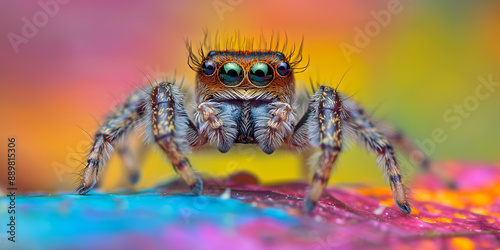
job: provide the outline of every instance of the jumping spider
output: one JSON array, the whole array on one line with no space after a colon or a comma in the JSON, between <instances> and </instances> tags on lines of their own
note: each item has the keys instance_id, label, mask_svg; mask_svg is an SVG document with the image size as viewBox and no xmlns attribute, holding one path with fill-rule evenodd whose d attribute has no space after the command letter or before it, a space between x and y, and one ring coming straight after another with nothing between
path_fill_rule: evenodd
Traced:
<instances>
[{"instance_id":1,"label":"jumping spider","mask_svg":"<svg viewBox=\"0 0 500 250\"><path fill-rule=\"evenodd\" d=\"M178 86L168 82L164 82L138 90L131 94L126 101L107 117L105 122L96 133L83 173L80 186L75 190L80 194L85 194L93 188L97 180L99 168L105 165L114 146L127 145L127 140L115 143L134 127L144 127L150 140L156 142L166 154L175 169L196 195L202 194L203 187L201 178L195 174L184 152L208 143L223 153L228 152L235 143L256 144L267 154L271 154L285 143L293 150L300 151L309 148L316 148L320 153L317 161L310 192L305 199L306 211L311 212L317 203L328 181L332 167L343 146L343 135L347 134L367 145L368 149L378 154L378 162L386 171L394 196L395 203L403 213L411 213L411 208L407 195L408 189L403 183L401 174L391 143L401 146L405 151L410 152L416 149L411 142L393 129L378 130L377 126L384 126L374 122L359 104L351 99L347 99L333 87L322 85L311 95L307 110L301 119L296 123L296 110L301 104L296 103L295 73L300 69L297 65L301 58L301 48L292 60L293 51L286 52L278 49L252 50L216 49L205 54L201 48L199 56L195 55L189 45L189 65L196 73L194 123L190 118L184 106L184 97ZM422 165L428 165L428 161L422 154L419 160ZM118 150L122 156L127 156L127 150Z\"/></svg>"}]
</instances>

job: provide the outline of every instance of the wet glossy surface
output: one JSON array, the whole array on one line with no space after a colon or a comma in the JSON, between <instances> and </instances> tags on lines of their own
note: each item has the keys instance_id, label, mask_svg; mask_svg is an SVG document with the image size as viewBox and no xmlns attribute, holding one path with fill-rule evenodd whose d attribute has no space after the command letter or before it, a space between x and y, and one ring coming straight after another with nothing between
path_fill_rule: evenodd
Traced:
<instances>
[{"instance_id":1,"label":"wet glossy surface","mask_svg":"<svg viewBox=\"0 0 500 250\"><path fill-rule=\"evenodd\" d=\"M206 182L204 196L196 197L187 193L187 189L182 182L169 183L168 187L140 192L109 194L95 192L85 196L66 194L49 195L43 194L18 197L17 238L16 248L27 247L31 249L81 249L85 248L110 249L140 248L145 249L207 249L212 248L233 249L237 246L248 249L260 248L289 249L313 248L322 249L340 248L345 249L365 248L380 249L408 246L413 248L440 249L444 247L465 249L478 248L492 248L500 246L500 169L484 165L450 163L448 167L453 175L458 178L459 191L445 190L431 177L422 177L418 179L413 190L413 214L405 215L395 207L389 188L364 188L358 187L329 189L312 215L305 214L302 207L302 199L307 189L307 184L287 184L270 187L263 187L253 184L241 184L242 181L255 182L250 176L241 176L226 183ZM6 218L7 199L1 198L0 204L1 219ZM5 242L6 235L3 229L0 234L2 245L15 246Z\"/></svg>"}]
</instances>

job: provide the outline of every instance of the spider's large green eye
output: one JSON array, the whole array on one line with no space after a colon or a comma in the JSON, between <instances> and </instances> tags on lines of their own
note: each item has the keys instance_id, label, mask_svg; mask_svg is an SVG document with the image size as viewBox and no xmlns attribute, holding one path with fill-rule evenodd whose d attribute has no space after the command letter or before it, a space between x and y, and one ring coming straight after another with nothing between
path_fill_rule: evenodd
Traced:
<instances>
[{"instance_id":1,"label":"spider's large green eye","mask_svg":"<svg viewBox=\"0 0 500 250\"><path fill-rule=\"evenodd\" d=\"M258 62L253 65L250 69L249 74L249 79L252 84L256 86L261 87L268 85L272 80L274 75L273 69L267 64L266 63Z\"/></svg>"},{"instance_id":2,"label":"spider's large green eye","mask_svg":"<svg viewBox=\"0 0 500 250\"><path fill-rule=\"evenodd\" d=\"M229 62L223 65L222 65L219 71L219 78L223 84L227 85L228 86L235 86L240 84L244 78L243 71L242 67L236 63L232 62Z\"/></svg>"}]
</instances>

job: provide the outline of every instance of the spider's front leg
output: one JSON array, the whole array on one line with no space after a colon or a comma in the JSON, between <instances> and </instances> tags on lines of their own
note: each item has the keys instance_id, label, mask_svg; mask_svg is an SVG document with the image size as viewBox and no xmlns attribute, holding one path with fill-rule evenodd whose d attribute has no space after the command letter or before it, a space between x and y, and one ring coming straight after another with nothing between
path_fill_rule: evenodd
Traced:
<instances>
[{"instance_id":1,"label":"spider's front leg","mask_svg":"<svg viewBox=\"0 0 500 250\"><path fill-rule=\"evenodd\" d=\"M183 97L178 88L170 83L161 83L152 90L151 97L151 111L152 131L156 142L163 150L166 153L174 168L189 186L194 194L199 195L202 193L203 186L201 178L195 174L188 159L186 157L183 152L188 146L195 146L201 143L198 132L194 124L190 120L184 107L184 102Z\"/></svg>"},{"instance_id":2,"label":"spider's front leg","mask_svg":"<svg viewBox=\"0 0 500 250\"><path fill-rule=\"evenodd\" d=\"M336 90L326 86L321 86L319 90L315 93L306 113L296 126L294 133L290 140L289 144L299 150L308 146L319 146L320 150L320 154L313 177L311 190L305 199L305 207L307 212L311 212L316 205L329 179L332 167L342 147L342 130L341 126L342 122L342 102Z\"/></svg>"}]
</instances>

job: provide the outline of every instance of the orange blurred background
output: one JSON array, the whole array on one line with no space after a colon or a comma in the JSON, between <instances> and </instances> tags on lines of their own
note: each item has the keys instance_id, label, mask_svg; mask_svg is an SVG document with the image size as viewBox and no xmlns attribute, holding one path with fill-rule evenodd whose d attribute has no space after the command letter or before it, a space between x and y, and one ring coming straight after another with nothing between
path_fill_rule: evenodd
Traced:
<instances>
[{"instance_id":1,"label":"orange blurred background","mask_svg":"<svg viewBox=\"0 0 500 250\"><path fill-rule=\"evenodd\" d=\"M0 78L1 136L0 151L7 152L7 137L15 137L17 141L17 184L23 191L53 191L74 189L80 167L79 162L90 141L86 131L93 135L98 126L93 116L99 121L138 86L146 84L144 74L152 76L172 75L185 76L185 85L191 86L195 76L188 66L184 38L193 41L195 47L202 38L204 27L210 32L233 33L236 29L245 37L269 36L273 33L286 33L290 42L299 43L304 36L304 52L311 60L307 71L297 75L300 89L309 79L336 84L345 72L350 68L339 89L349 95L353 95L370 110L376 110L375 117L384 119L398 126L427 149L433 158L439 160L451 158L493 162L499 162L500 118L496 109L500 106L500 85L489 88L481 87L480 75L500 83L500 2L496 1L290 1L234 1L226 0L204 1L49 1L29 2L1 1L0 44L1 55ZM239 146L224 155L212 150L190 154L191 162L199 172L222 177L234 171L249 171L266 184L307 178L303 174L301 158L283 150L268 157L257 148ZM375 156L366 154L362 146L348 150L342 155L339 166L331 179L331 183L351 183L382 184L385 180L375 164ZM144 172L136 188L145 188L175 176L171 166L157 149L148 153L144 166ZM114 156L104 176L103 189L112 189L125 183L120 160ZM0 185L5 186L7 178L6 166L0 170ZM343 50L347 45L354 49L349 57ZM432 139L436 129L442 132L439 140ZM409 175L417 171L406 165L406 171ZM1 162L6 163L6 153L0 153ZM466 111L459 111L461 104Z\"/></svg>"}]
</instances>

